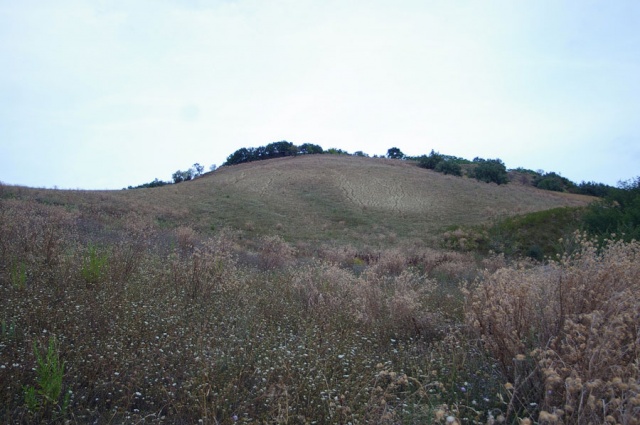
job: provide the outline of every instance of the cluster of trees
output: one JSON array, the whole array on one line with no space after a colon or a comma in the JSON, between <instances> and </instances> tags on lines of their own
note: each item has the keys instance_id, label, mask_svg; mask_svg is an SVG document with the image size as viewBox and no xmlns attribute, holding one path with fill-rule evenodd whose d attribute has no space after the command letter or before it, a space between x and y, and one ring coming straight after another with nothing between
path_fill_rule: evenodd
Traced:
<instances>
[{"instance_id":1,"label":"cluster of trees","mask_svg":"<svg viewBox=\"0 0 640 425\"><path fill-rule=\"evenodd\" d=\"M284 141L269 143L268 145L255 148L242 148L237 150L228 157L224 165L234 165L243 163L290 156L309 154L321 154L325 152L320 146L308 143L297 146L290 142Z\"/></svg>"},{"instance_id":2,"label":"cluster of trees","mask_svg":"<svg viewBox=\"0 0 640 425\"><path fill-rule=\"evenodd\" d=\"M477 157L471 161L464 158L442 154L433 150L429 154L416 157L406 156L398 147L391 147L383 157L392 159L417 161L417 166L449 175L463 176L466 170L466 176L488 183L492 182L501 185L509 182L509 178L505 164L501 159L485 159ZM298 146L284 140L255 148L242 148L229 155L224 165L232 165L261 160L299 155L320 154L347 155L363 157L370 156L360 150L352 154L342 149L332 148L325 150L319 145L307 143ZM576 184L554 172L535 171L519 168L511 171L519 172L522 176L529 175L528 182L539 189L574 193L595 196L604 198L617 196L617 189L601 183L591 182L584 182ZM202 175L204 171L204 167L196 163L187 170L177 170L172 176L172 181L164 181L157 179L128 189L157 187L191 180ZM213 164L209 171L213 171L217 168Z\"/></svg>"},{"instance_id":3,"label":"cluster of trees","mask_svg":"<svg viewBox=\"0 0 640 425\"><path fill-rule=\"evenodd\" d=\"M577 185L573 188L569 188L569 192L592 196L600 197L603 198L609 195L611 191L615 191L617 189L611 186L602 183L592 182L584 182L584 181Z\"/></svg>"},{"instance_id":4,"label":"cluster of trees","mask_svg":"<svg viewBox=\"0 0 640 425\"><path fill-rule=\"evenodd\" d=\"M324 149L318 145L307 143L297 146L290 142L285 141L282 141L255 148L240 148L228 157L224 165L232 165L261 160L290 156L310 154L344 155L362 157L371 157L363 151L357 151L352 154L342 149L334 148ZM395 147L387 151L386 158L397 159L408 159L399 148ZM374 155L373 158L378 158L378 155ZM386 157L381 155L380 157Z\"/></svg>"},{"instance_id":5,"label":"cluster of trees","mask_svg":"<svg viewBox=\"0 0 640 425\"><path fill-rule=\"evenodd\" d=\"M136 186L129 186L125 189L133 189L148 188L159 187L171 184L171 182L159 180L158 178L155 178L152 182L144 183L140 185Z\"/></svg>"},{"instance_id":6,"label":"cluster of trees","mask_svg":"<svg viewBox=\"0 0 640 425\"><path fill-rule=\"evenodd\" d=\"M453 156L444 155L432 150L429 155L424 155L416 158L420 167L433 170L445 174L457 176L463 176L463 170L462 165L466 164L475 166L469 168L467 172L468 176L487 183L492 182L498 184L505 184L509 182L506 166L501 159L485 159L477 157L472 161Z\"/></svg>"},{"instance_id":7,"label":"cluster of trees","mask_svg":"<svg viewBox=\"0 0 640 425\"><path fill-rule=\"evenodd\" d=\"M204 167L198 163L195 163L192 167L184 171L178 170L172 174L173 183L178 183L191 180L202 175L204 170Z\"/></svg>"},{"instance_id":8,"label":"cluster of trees","mask_svg":"<svg viewBox=\"0 0 640 425\"><path fill-rule=\"evenodd\" d=\"M612 234L616 234L616 237L629 241L633 239L640 240L640 176L630 180L620 182L617 188L610 188L608 192L600 202L594 203L590 206L583 219L586 226L587 230L597 235L607 238Z\"/></svg>"},{"instance_id":9,"label":"cluster of trees","mask_svg":"<svg viewBox=\"0 0 640 425\"><path fill-rule=\"evenodd\" d=\"M498 185L503 184L507 184L509 181L507 170L504 162L500 159L485 159L477 157L473 159L473 163L478 165L469 172L469 176L475 178L480 181L497 183Z\"/></svg>"},{"instance_id":10,"label":"cluster of trees","mask_svg":"<svg viewBox=\"0 0 640 425\"><path fill-rule=\"evenodd\" d=\"M430 154L416 157L408 157L404 155L400 158L415 160L420 167L451 175L460 176L464 174L463 165L467 170L467 175L480 181L491 182L498 184L507 184L509 180L508 171L502 159L485 159L477 157L472 161L459 157L444 154L431 150ZM534 171L520 167L510 171L515 171L521 174L529 175L529 183L535 187L544 190L574 193L604 198L611 195L618 189L602 183L592 182L582 182L577 184L555 172ZM390 149L386 157L398 158Z\"/></svg>"},{"instance_id":11,"label":"cluster of trees","mask_svg":"<svg viewBox=\"0 0 640 425\"><path fill-rule=\"evenodd\" d=\"M546 190L562 192L567 191L576 185L568 179L563 177L558 174L554 172L549 172L547 173L536 173L532 182L535 187Z\"/></svg>"},{"instance_id":12,"label":"cluster of trees","mask_svg":"<svg viewBox=\"0 0 640 425\"><path fill-rule=\"evenodd\" d=\"M540 189L562 192L566 192L594 196L603 198L614 195L618 188L601 183L591 182L583 182L577 184L566 178L554 172L543 173L541 172L536 174L533 180L533 185Z\"/></svg>"},{"instance_id":13,"label":"cluster of trees","mask_svg":"<svg viewBox=\"0 0 640 425\"><path fill-rule=\"evenodd\" d=\"M603 183L591 182L582 181L579 185L555 172L545 172L541 170L536 171L520 167L509 171L519 172L524 184L529 184L539 189L587 195L603 198L609 195L613 191L618 190L614 187Z\"/></svg>"},{"instance_id":14,"label":"cluster of trees","mask_svg":"<svg viewBox=\"0 0 640 425\"><path fill-rule=\"evenodd\" d=\"M142 184L137 186L129 186L125 189L131 189L148 188L159 187L172 184L179 183L185 181L191 180L204 174L204 167L198 163L194 163L193 166L186 170L178 170L172 174L172 181L163 181L156 178L151 182ZM214 171L218 168L214 163L209 167L209 171Z\"/></svg>"},{"instance_id":15,"label":"cluster of trees","mask_svg":"<svg viewBox=\"0 0 640 425\"><path fill-rule=\"evenodd\" d=\"M449 175L462 176L462 170L461 163L470 163L470 161L460 158L441 154L432 150L429 155L423 155L417 158L418 166L424 168L443 173Z\"/></svg>"}]
</instances>

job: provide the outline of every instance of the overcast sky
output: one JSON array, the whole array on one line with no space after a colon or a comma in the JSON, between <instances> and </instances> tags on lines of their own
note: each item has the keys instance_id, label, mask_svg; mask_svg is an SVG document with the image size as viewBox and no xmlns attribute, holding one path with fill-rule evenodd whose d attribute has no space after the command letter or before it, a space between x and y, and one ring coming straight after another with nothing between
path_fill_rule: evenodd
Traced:
<instances>
[{"instance_id":1,"label":"overcast sky","mask_svg":"<svg viewBox=\"0 0 640 425\"><path fill-rule=\"evenodd\" d=\"M234 150L284 140L382 155L395 146L410 156L432 151L469 158L501 158L509 168L523 167L557 172L574 181L595 181L613 184L640 174L640 2L574 0L489 1L263 0L86 0L0 0L0 182L27 186L94 189L117 189L158 179L170 181L173 171L189 168L193 163L221 165Z\"/></svg>"}]
</instances>

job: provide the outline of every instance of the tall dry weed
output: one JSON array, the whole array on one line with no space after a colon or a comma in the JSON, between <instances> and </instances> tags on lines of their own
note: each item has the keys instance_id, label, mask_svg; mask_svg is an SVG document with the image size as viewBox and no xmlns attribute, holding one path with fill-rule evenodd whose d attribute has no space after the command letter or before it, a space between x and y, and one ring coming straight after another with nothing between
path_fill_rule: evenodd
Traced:
<instances>
[{"instance_id":1,"label":"tall dry weed","mask_svg":"<svg viewBox=\"0 0 640 425\"><path fill-rule=\"evenodd\" d=\"M277 268L281 268L293 261L296 250L284 240L281 236L274 235L262 237L259 242L260 263L263 269L268 270Z\"/></svg>"},{"instance_id":2,"label":"tall dry weed","mask_svg":"<svg viewBox=\"0 0 640 425\"><path fill-rule=\"evenodd\" d=\"M410 336L434 336L443 323L437 307L432 298L436 287L435 281L428 279L424 276L405 270L398 276L381 276L378 271L368 270L357 277L352 271L342 268L337 265L323 262L295 268L292 272L291 286L295 291L297 300L315 317L338 317L345 318L354 323L377 329L381 335Z\"/></svg>"},{"instance_id":3,"label":"tall dry weed","mask_svg":"<svg viewBox=\"0 0 640 425\"><path fill-rule=\"evenodd\" d=\"M182 253L187 254L191 253L195 247L197 243L198 239L197 234L191 227L185 226L180 226L174 231L177 241L178 247Z\"/></svg>"},{"instance_id":4,"label":"tall dry weed","mask_svg":"<svg viewBox=\"0 0 640 425\"><path fill-rule=\"evenodd\" d=\"M130 280L145 262L144 258L149 255L152 246L152 242L156 235L156 230L151 222L147 219L134 213L130 213L126 218L121 238L116 242L111 245L109 266L110 280L113 282L126 282Z\"/></svg>"},{"instance_id":5,"label":"tall dry weed","mask_svg":"<svg viewBox=\"0 0 640 425\"><path fill-rule=\"evenodd\" d=\"M239 284L236 255L233 250L233 244L228 241L228 235L224 233L203 242L201 246L195 247L190 255L185 255L181 247L175 252L169 255L168 261L169 267L167 271L169 280L176 293L187 293L193 299L203 300L224 292L229 289L235 287Z\"/></svg>"},{"instance_id":6,"label":"tall dry weed","mask_svg":"<svg viewBox=\"0 0 640 425\"><path fill-rule=\"evenodd\" d=\"M355 247L347 245L335 247L333 246L323 245L318 248L318 258L328 263L347 266L356 258L361 258L359 251Z\"/></svg>"},{"instance_id":7,"label":"tall dry weed","mask_svg":"<svg viewBox=\"0 0 640 425\"><path fill-rule=\"evenodd\" d=\"M640 243L609 242L601 249L581 234L575 236L580 249L545 266L503 268L485 275L476 286L467 290L466 319L481 337L486 347L498 361L513 393L512 407L534 405L541 423L604 423L638 424L640 416L640 296Z\"/></svg>"},{"instance_id":8,"label":"tall dry weed","mask_svg":"<svg viewBox=\"0 0 640 425\"><path fill-rule=\"evenodd\" d=\"M310 264L294 268L291 277L291 286L299 303L315 314L329 315L339 312L350 312L353 308L353 299L352 294L356 279L350 272L333 264L323 262L315 264Z\"/></svg>"},{"instance_id":9,"label":"tall dry weed","mask_svg":"<svg viewBox=\"0 0 640 425\"><path fill-rule=\"evenodd\" d=\"M388 275L397 276L407 269L408 265L408 256L399 249L391 249L383 251L377 261L373 266L372 271L380 275Z\"/></svg>"},{"instance_id":10,"label":"tall dry weed","mask_svg":"<svg viewBox=\"0 0 640 425\"><path fill-rule=\"evenodd\" d=\"M9 267L17 261L26 267L30 282L35 282L37 277L44 277L49 281L55 280L54 272L59 264L65 262L66 252L77 240L75 221L77 214L57 205L47 205L32 201L27 201L15 199L8 199L0 202L0 266Z\"/></svg>"}]
</instances>

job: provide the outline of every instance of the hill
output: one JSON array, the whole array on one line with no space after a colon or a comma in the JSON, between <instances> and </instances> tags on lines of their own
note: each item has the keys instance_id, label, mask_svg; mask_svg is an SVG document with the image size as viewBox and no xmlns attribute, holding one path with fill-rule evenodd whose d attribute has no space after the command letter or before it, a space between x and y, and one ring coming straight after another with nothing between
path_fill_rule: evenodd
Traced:
<instances>
[{"instance_id":1,"label":"hill","mask_svg":"<svg viewBox=\"0 0 640 425\"><path fill-rule=\"evenodd\" d=\"M510 184L499 186L431 172L406 161L316 155L256 162L225 168L187 182L150 189L118 191L63 191L0 186L0 409L0 423L199 423L206 424L309 423L325 424L494 423L635 423L638 403L638 347L640 248L637 242L605 242L602 246L576 233L566 239L557 261L547 257L540 262L517 257L542 252L577 209L553 207L585 204L591 199ZM452 250L430 244L450 225L466 225L448 232L463 250ZM499 244L516 256L483 254L481 242L491 250ZM511 216L486 230L474 225L498 216ZM486 234L470 252L466 231ZM579 381L589 383L574 391Z\"/></svg>"},{"instance_id":2,"label":"hill","mask_svg":"<svg viewBox=\"0 0 640 425\"><path fill-rule=\"evenodd\" d=\"M354 157L338 155L309 155L261 161L225 167L194 180L164 187L126 191L67 191L3 187L4 197L19 197L79 210L90 227L107 222L112 223L132 213L162 227L188 226L205 234L224 227L242 230L249 235L278 234L290 241L304 240L341 241L362 244L386 245L399 239L429 241L449 226L478 224L496 218L566 206L584 206L594 198L584 196L544 191L516 184L502 185L486 184L472 179L449 176L420 168L408 161Z\"/></svg>"}]
</instances>

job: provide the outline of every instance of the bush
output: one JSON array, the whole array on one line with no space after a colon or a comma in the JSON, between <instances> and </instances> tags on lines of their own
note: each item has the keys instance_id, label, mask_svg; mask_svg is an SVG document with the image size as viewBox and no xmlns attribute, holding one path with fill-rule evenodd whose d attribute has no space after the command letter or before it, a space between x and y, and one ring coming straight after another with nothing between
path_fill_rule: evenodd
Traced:
<instances>
[{"instance_id":1,"label":"bush","mask_svg":"<svg viewBox=\"0 0 640 425\"><path fill-rule=\"evenodd\" d=\"M610 237L613 232L616 236L615 237L629 241L633 239L640 239L640 177L619 183L619 188L611 189L606 197L602 201L592 204L585 215L584 220L585 225L588 231L603 238Z\"/></svg>"},{"instance_id":2,"label":"bush","mask_svg":"<svg viewBox=\"0 0 640 425\"><path fill-rule=\"evenodd\" d=\"M136 186L128 186L127 189L132 189L149 188L160 187L171 184L171 182L162 181L157 178L155 178L152 182L144 183L140 185Z\"/></svg>"},{"instance_id":3,"label":"bush","mask_svg":"<svg viewBox=\"0 0 640 425\"><path fill-rule=\"evenodd\" d=\"M418 159L418 166L423 168L435 170L438 164L444 161L444 156L432 150L428 156L424 155Z\"/></svg>"},{"instance_id":4,"label":"bush","mask_svg":"<svg viewBox=\"0 0 640 425\"><path fill-rule=\"evenodd\" d=\"M499 185L508 183L508 176L505 164L499 159L489 159L475 158L473 162L477 164L475 168L471 171L470 176L475 178L480 181L483 181L488 183L493 182Z\"/></svg>"},{"instance_id":5,"label":"bush","mask_svg":"<svg viewBox=\"0 0 640 425\"><path fill-rule=\"evenodd\" d=\"M533 180L533 185L540 189L560 192L567 191L575 187L574 183L558 174L553 172L548 172L550 173L540 174L535 176Z\"/></svg>"},{"instance_id":6,"label":"bush","mask_svg":"<svg viewBox=\"0 0 640 425\"><path fill-rule=\"evenodd\" d=\"M350 154L346 151L338 148L330 148L323 152L328 154L335 155L348 155Z\"/></svg>"},{"instance_id":7,"label":"bush","mask_svg":"<svg viewBox=\"0 0 640 425\"><path fill-rule=\"evenodd\" d=\"M611 186L602 183L590 182L583 182L578 185L570 189L570 192L575 193L586 195L599 197L603 198L611 194L612 190L615 190L615 188Z\"/></svg>"},{"instance_id":8,"label":"bush","mask_svg":"<svg viewBox=\"0 0 640 425\"><path fill-rule=\"evenodd\" d=\"M504 254L510 257L525 256L538 260L542 260L546 257L553 257L564 252L564 247L557 241L564 238L570 237L575 231L581 228L581 219L584 213L582 208L561 207L507 218L498 221L489 228L486 233L486 238L482 240L478 247L482 252L487 253L491 251Z\"/></svg>"},{"instance_id":9,"label":"bush","mask_svg":"<svg viewBox=\"0 0 640 425\"><path fill-rule=\"evenodd\" d=\"M514 266L485 274L472 290L467 290L466 321L479 335L500 366L508 381L506 387L511 393L510 414L520 409L520 414L539 414L539 422L586 423L637 423L640 391L640 374L637 365L640 342L637 325L640 321L640 243L608 242L600 252L595 244L581 235L576 235L573 252L547 265L530 268Z\"/></svg>"},{"instance_id":10,"label":"bush","mask_svg":"<svg viewBox=\"0 0 640 425\"><path fill-rule=\"evenodd\" d=\"M449 161L440 161L435 168L435 171L440 172L446 175L462 176L462 169L460 165L456 163Z\"/></svg>"}]
</instances>

